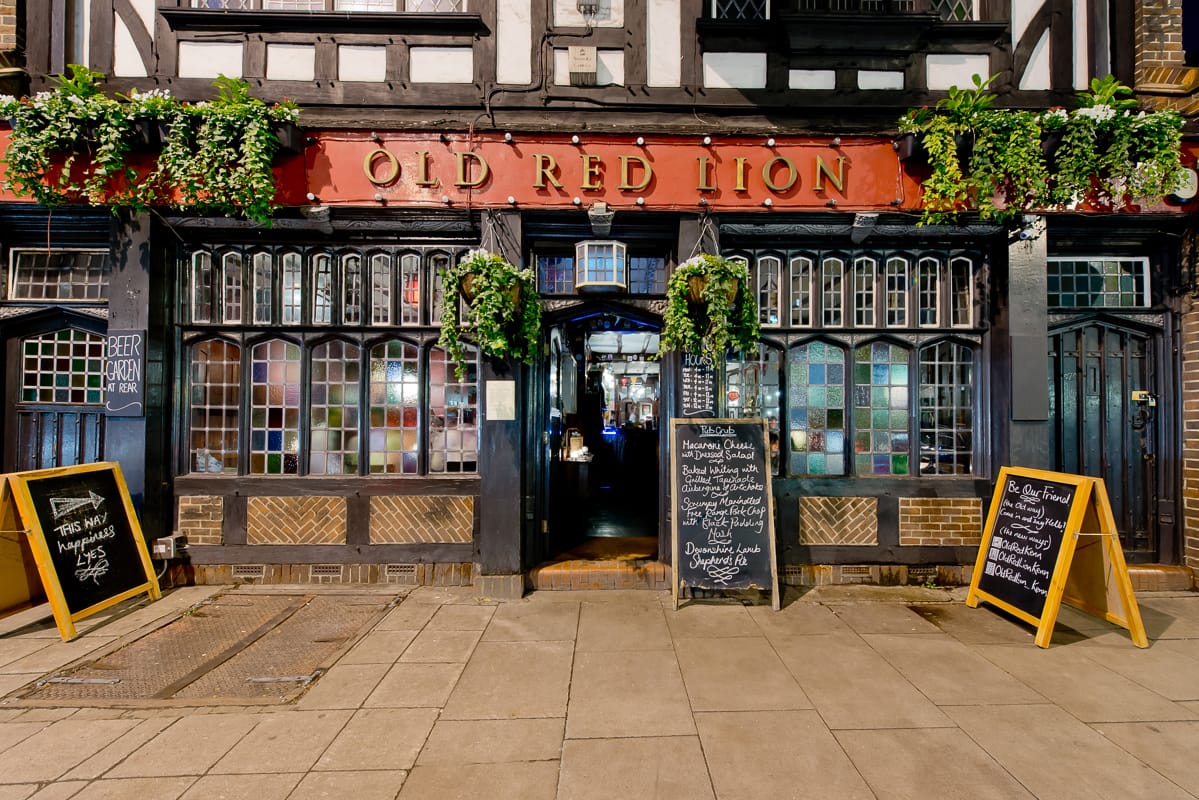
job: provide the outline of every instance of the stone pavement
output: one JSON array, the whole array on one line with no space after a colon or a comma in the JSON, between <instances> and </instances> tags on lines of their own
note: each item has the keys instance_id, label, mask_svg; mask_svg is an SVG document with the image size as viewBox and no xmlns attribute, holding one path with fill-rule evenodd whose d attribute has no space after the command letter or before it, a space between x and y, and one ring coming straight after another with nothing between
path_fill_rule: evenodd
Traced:
<instances>
[{"instance_id":1,"label":"stone pavement","mask_svg":"<svg viewBox=\"0 0 1199 800\"><path fill-rule=\"evenodd\" d=\"M29 707L11 699L0 705L0 800L34 798L178 798L475 800L838 798L1190 798L1199 796L1199 593L1142 593L1139 600L1152 643L1148 650L1135 649L1124 630L1064 608L1051 649L1037 649L1030 629L987 608L965 608L963 590L833 586L787 598L783 609L701 601L673 611L669 593L645 591L540 592L511 603L479 600L467 589L415 588L292 705L145 708ZM0 623L0 692L10 692L122 637L172 618L222 587L192 587L82 625L79 640L62 644L51 626L26 625L38 609Z\"/></svg>"}]
</instances>

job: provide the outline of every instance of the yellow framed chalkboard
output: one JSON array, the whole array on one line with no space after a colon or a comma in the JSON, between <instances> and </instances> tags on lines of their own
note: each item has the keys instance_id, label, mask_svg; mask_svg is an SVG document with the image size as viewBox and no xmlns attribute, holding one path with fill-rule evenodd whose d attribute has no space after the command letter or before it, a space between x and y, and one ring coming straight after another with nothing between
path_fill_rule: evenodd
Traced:
<instances>
[{"instance_id":1,"label":"yellow framed chalkboard","mask_svg":"<svg viewBox=\"0 0 1199 800\"><path fill-rule=\"evenodd\" d=\"M20 522L26 534L62 639L69 640L77 636L75 622L145 592L155 601L162 595L120 465L112 461L92 464L9 474L5 476Z\"/></svg>"},{"instance_id":2,"label":"yellow framed chalkboard","mask_svg":"<svg viewBox=\"0 0 1199 800\"><path fill-rule=\"evenodd\" d=\"M985 601L1037 627L1036 646L1048 647L1062 602L1128 629L1134 645L1148 647L1147 637L1132 588L1104 481L1099 478L1004 466L1000 472L992 498L966 602L972 608Z\"/></svg>"}]
</instances>

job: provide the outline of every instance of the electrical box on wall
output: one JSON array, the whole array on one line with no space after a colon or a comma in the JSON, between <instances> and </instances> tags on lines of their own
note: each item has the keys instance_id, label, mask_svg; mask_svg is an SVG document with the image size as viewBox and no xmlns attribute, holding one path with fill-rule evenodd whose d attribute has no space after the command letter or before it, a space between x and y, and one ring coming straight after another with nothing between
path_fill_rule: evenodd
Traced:
<instances>
[{"instance_id":1,"label":"electrical box on wall","mask_svg":"<svg viewBox=\"0 0 1199 800\"><path fill-rule=\"evenodd\" d=\"M571 86L597 86L597 48L585 46L569 46L567 50L567 61Z\"/></svg>"}]
</instances>

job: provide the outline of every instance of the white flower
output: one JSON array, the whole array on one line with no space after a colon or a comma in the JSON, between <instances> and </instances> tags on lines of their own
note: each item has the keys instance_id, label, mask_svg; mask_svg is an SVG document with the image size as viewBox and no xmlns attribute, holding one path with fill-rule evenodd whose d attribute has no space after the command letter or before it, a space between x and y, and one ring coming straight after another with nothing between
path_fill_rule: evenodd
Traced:
<instances>
[{"instance_id":1,"label":"white flower","mask_svg":"<svg viewBox=\"0 0 1199 800\"><path fill-rule=\"evenodd\" d=\"M1109 106L1105 105L1094 105L1096 106L1085 107L1077 109L1076 113L1091 118L1097 122L1101 122L1109 120L1115 116L1115 110Z\"/></svg>"},{"instance_id":2,"label":"white flower","mask_svg":"<svg viewBox=\"0 0 1199 800\"><path fill-rule=\"evenodd\" d=\"M1068 117L1068 112L1063 108L1055 108L1046 112L1045 115L1046 119L1057 119L1064 122Z\"/></svg>"}]
</instances>

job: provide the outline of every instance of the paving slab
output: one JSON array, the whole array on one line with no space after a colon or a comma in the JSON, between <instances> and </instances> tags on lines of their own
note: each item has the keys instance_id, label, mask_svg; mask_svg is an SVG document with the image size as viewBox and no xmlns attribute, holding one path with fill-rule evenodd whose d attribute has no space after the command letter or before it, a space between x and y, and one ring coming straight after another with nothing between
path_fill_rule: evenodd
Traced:
<instances>
[{"instance_id":1,"label":"paving slab","mask_svg":"<svg viewBox=\"0 0 1199 800\"><path fill-rule=\"evenodd\" d=\"M133 729L122 735L106 747L65 774L63 779L89 780L98 778L123 761L140 748L152 741L156 741L163 731L177 721L168 717L143 719ZM151 775L185 774L181 773L156 772L142 774ZM111 774L107 777L117 777Z\"/></svg>"},{"instance_id":2,"label":"paving slab","mask_svg":"<svg viewBox=\"0 0 1199 800\"><path fill-rule=\"evenodd\" d=\"M750 616L747 608L739 603L716 603L701 601L691 601L676 610L667 609L665 613L671 636L676 640L686 638L741 637L759 634L759 629Z\"/></svg>"},{"instance_id":3,"label":"paving slab","mask_svg":"<svg viewBox=\"0 0 1199 800\"><path fill-rule=\"evenodd\" d=\"M465 630L433 628L431 624L419 632L399 658L403 663L466 663L469 659L483 633L483 629L469 629Z\"/></svg>"},{"instance_id":4,"label":"paving slab","mask_svg":"<svg viewBox=\"0 0 1199 800\"><path fill-rule=\"evenodd\" d=\"M834 605L831 610L854 631L860 634L928 634L940 632L938 628L905 605L889 603L856 603Z\"/></svg>"},{"instance_id":5,"label":"paving slab","mask_svg":"<svg viewBox=\"0 0 1199 800\"><path fill-rule=\"evenodd\" d=\"M776 651L830 729L859 728L909 728L951 726L952 722L923 694L857 634L816 635L773 642Z\"/></svg>"},{"instance_id":6,"label":"paving slab","mask_svg":"<svg viewBox=\"0 0 1199 800\"><path fill-rule=\"evenodd\" d=\"M439 720L434 726L417 760L417 765L440 765L543 761L557 761L561 756L565 722L565 718L540 718L536 719L490 720Z\"/></svg>"},{"instance_id":7,"label":"paving slab","mask_svg":"<svg viewBox=\"0 0 1199 800\"><path fill-rule=\"evenodd\" d=\"M255 800L285 800L304 775L296 774L230 775L217 775L201 777L182 796L181 800L244 800L249 797Z\"/></svg>"},{"instance_id":8,"label":"paving slab","mask_svg":"<svg viewBox=\"0 0 1199 800\"><path fill-rule=\"evenodd\" d=\"M808 709L813 705L764 637L734 639L676 639L676 654L693 711Z\"/></svg>"},{"instance_id":9,"label":"paving slab","mask_svg":"<svg viewBox=\"0 0 1199 800\"><path fill-rule=\"evenodd\" d=\"M637 652L617 651L580 653L576 656L566 728L566 738L599 738L692 735L695 731L691 709L674 651L651 651Z\"/></svg>"},{"instance_id":10,"label":"paving slab","mask_svg":"<svg viewBox=\"0 0 1199 800\"><path fill-rule=\"evenodd\" d=\"M83 781L57 781L44 787L30 796L30 800L68 800L86 787L87 783Z\"/></svg>"},{"instance_id":11,"label":"paving slab","mask_svg":"<svg viewBox=\"0 0 1199 800\"><path fill-rule=\"evenodd\" d=\"M361 638L349 651L338 660L338 665L383 664L391 664L397 661L419 632L415 629L409 630L374 629Z\"/></svg>"},{"instance_id":12,"label":"paving slab","mask_svg":"<svg viewBox=\"0 0 1199 800\"><path fill-rule=\"evenodd\" d=\"M672 649L672 640L663 609L658 602L649 603L641 602L621 603L586 601L581 603L577 642L578 652L668 650Z\"/></svg>"},{"instance_id":13,"label":"paving slab","mask_svg":"<svg viewBox=\"0 0 1199 800\"><path fill-rule=\"evenodd\" d=\"M0 783L23 783L44 782L54 780L103 749L114 740L136 727L140 721L131 719L111 720L78 720L66 719L48 725L0 753Z\"/></svg>"},{"instance_id":14,"label":"paving slab","mask_svg":"<svg viewBox=\"0 0 1199 800\"><path fill-rule=\"evenodd\" d=\"M768 606L756 606L748 608L748 613L757 625L759 630L768 638L782 638L818 634L849 632L851 629L828 606L817 604L796 602L785 606L778 612Z\"/></svg>"},{"instance_id":15,"label":"paving slab","mask_svg":"<svg viewBox=\"0 0 1199 800\"><path fill-rule=\"evenodd\" d=\"M399 606L388 612L380 622L376 625L374 630L411 630L416 631L422 629L439 609L440 605L429 603L418 603L411 600L405 600Z\"/></svg>"},{"instance_id":16,"label":"paving slab","mask_svg":"<svg viewBox=\"0 0 1199 800\"><path fill-rule=\"evenodd\" d=\"M1023 704L1043 702L1045 698L957 640L944 635L931 636L891 635L865 635L861 637L922 693L937 705L990 704L1002 703Z\"/></svg>"},{"instance_id":17,"label":"paving slab","mask_svg":"<svg viewBox=\"0 0 1199 800\"><path fill-rule=\"evenodd\" d=\"M350 718L350 712L339 710L313 710L264 715L255 727L212 767L213 774L230 773L247 774L277 772L303 772L309 770Z\"/></svg>"},{"instance_id":18,"label":"paving slab","mask_svg":"<svg viewBox=\"0 0 1199 800\"><path fill-rule=\"evenodd\" d=\"M25 800L38 791L39 784L9 784L7 785L0 785L0 800ZM80 788L86 784L80 784Z\"/></svg>"},{"instance_id":19,"label":"paving slab","mask_svg":"<svg viewBox=\"0 0 1199 800\"><path fill-rule=\"evenodd\" d=\"M190 716L180 719L130 755L108 773L108 777L142 777L204 775L263 719L262 715L239 714Z\"/></svg>"},{"instance_id":20,"label":"paving slab","mask_svg":"<svg viewBox=\"0 0 1199 800\"><path fill-rule=\"evenodd\" d=\"M390 668L387 664L345 664L338 662L309 687L296 706L301 709L334 709L357 708L363 705L367 698L379 684Z\"/></svg>"},{"instance_id":21,"label":"paving slab","mask_svg":"<svg viewBox=\"0 0 1199 800\"><path fill-rule=\"evenodd\" d=\"M580 602L550 602L541 600L545 593L533 597L503 604L497 607L483 636L483 641L574 641L579 627Z\"/></svg>"},{"instance_id":22,"label":"paving slab","mask_svg":"<svg viewBox=\"0 0 1199 800\"><path fill-rule=\"evenodd\" d=\"M174 777L172 778L132 778L94 781L72 796L72 800L144 800L149 797L158 800L176 800L196 781L195 777Z\"/></svg>"},{"instance_id":23,"label":"paving slab","mask_svg":"<svg viewBox=\"0 0 1199 800\"><path fill-rule=\"evenodd\" d=\"M558 761L545 762L513 763L470 765L435 765L415 767L409 775L399 795L399 800L478 800L482 798L518 798L522 800L555 800L559 771Z\"/></svg>"},{"instance_id":24,"label":"paving slab","mask_svg":"<svg viewBox=\"0 0 1199 800\"><path fill-rule=\"evenodd\" d=\"M394 800L407 776L403 770L372 770L359 772L309 773L304 777L289 796L287 800L345 800L349 798L356 800Z\"/></svg>"},{"instance_id":25,"label":"paving slab","mask_svg":"<svg viewBox=\"0 0 1199 800\"><path fill-rule=\"evenodd\" d=\"M443 719L503 719L565 716L570 683L573 648L571 642L480 642L445 705Z\"/></svg>"},{"instance_id":26,"label":"paving slab","mask_svg":"<svg viewBox=\"0 0 1199 800\"><path fill-rule=\"evenodd\" d=\"M838 731L834 735L879 800L1014 800L1032 797L1013 777L981 748L958 729L912 729Z\"/></svg>"},{"instance_id":27,"label":"paving slab","mask_svg":"<svg viewBox=\"0 0 1199 800\"><path fill-rule=\"evenodd\" d=\"M583 739L569 740L564 742L557 800L610 800L614 798L636 798L640 800L703 800L715 797L702 750L697 736L672 736L617 739Z\"/></svg>"},{"instance_id":28,"label":"paving slab","mask_svg":"<svg viewBox=\"0 0 1199 800\"><path fill-rule=\"evenodd\" d=\"M863 779L815 711L796 710L792 711L727 712L696 713L695 719L716 794L720 800L757 800L774 797L801 799L873 800L873 795Z\"/></svg>"},{"instance_id":29,"label":"paving slab","mask_svg":"<svg viewBox=\"0 0 1199 800\"><path fill-rule=\"evenodd\" d=\"M438 716L438 710L429 708L410 709L364 709L357 711L317 761L312 769L323 771L358 771L385 768L406 770L413 765Z\"/></svg>"},{"instance_id":30,"label":"paving slab","mask_svg":"<svg viewBox=\"0 0 1199 800\"><path fill-rule=\"evenodd\" d=\"M1199 722L1191 721L1175 722L1129 723L1106 723L1091 726L1121 748L1194 795L1199 797L1199 761L1195 757L1199 749Z\"/></svg>"},{"instance_id":31,"label":"paving slab","mask_svg":"<svg viewBox=\"0 0 1199 800\"><path fill-rule=\"evenodd\" d=\"M1130 798L1152 798L1156 800L1193 800L1192 796L1126 751L1064 710L1052 704L1022 706L1001 705L952 707L945 709L964 731L1027 789L1039 798L1065 798L1126 800Z\"/></svg>"},{"instance_id":32,"label":"paving slab","mask_svg":"<svg viewBox=\"0 0 1199 800\"><path fill-rule=\"evenodd\" d=\"M363 703L364 707L443 707L458 681L465 667L462 663L437 663L433 664L397 663L381 679Z\"/></svg>"},{"instance_id":33,"label":"paving slab","mask_svg":"<svg viewBox=\"0 0 1199 800\"><path fill-rule=\"evenodd\" d=\"M1042 648L999 645L980 645L975 649L978 653L1047 699L1086 722L1142 721L1196 719L1194 712L1148 689L1088 658L1086 649L1059 647Z\"/></svg>"},{"instance_id":34,"label":"paving slab","mask_svg":"<svg viewBox=\"0 0 1199 800\"><path fill-rule=\"evenodd\" d=\"M944 632L967 644L994 643L1005 644L1032 644L1035 636L1035 628L985 603L976 608L971 608L962 603L941 603L910 606L912 611Z\"/></svg>"},{"instance_id":35,"label":"paving slab","mask_svg":"<svg viewBox=\"0 0 1199 800\"><path fill-rule=\"evenodd\" d=\"M1199 700L1199 683L1195 679L1199 666L1194 655L1184 647L1192 644L1199 645L1199 640L1160 640L1153 642L1151 647L1143 649L1136 647L1124 637L1113 636L1098 642L1079 643L1086 656L1097 663L1170 700L1181 701Z\"/></svg>"},{"instance_id":36,"label":"paving slab","mask_svg":"<svg viewBox=\"0 0 1199 800\"><path fill-rule=\"evenodd\" d=\"M483 631L497 609L495 605L442 605L426 625L426 629L470 631Z\"/></svg>"},{"instance_id":37,"label":"paving slab","mask_svg":"<svg viewBox=\"0 0 1199 800\"><path fill-rule=\"evenodd\" d=\"M32 675L39 675L56 670L99 651L116 640L116 636L102 636L90 634L68 642L60 642L51 647L42 648L0 667L0 674L9 675L17 674Z\"/></svg>"}]
</instances>

